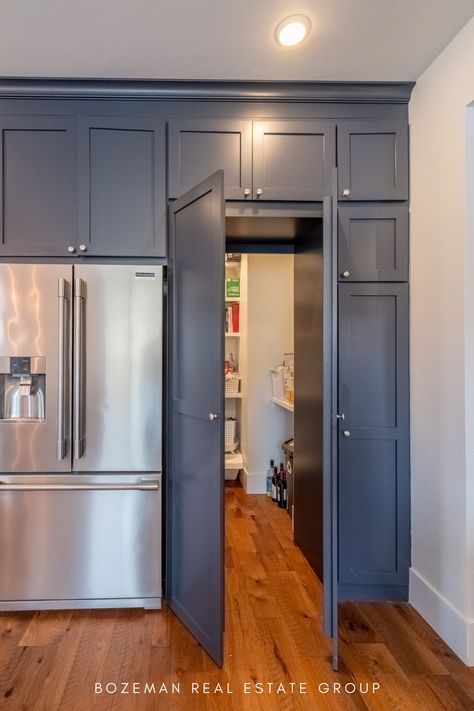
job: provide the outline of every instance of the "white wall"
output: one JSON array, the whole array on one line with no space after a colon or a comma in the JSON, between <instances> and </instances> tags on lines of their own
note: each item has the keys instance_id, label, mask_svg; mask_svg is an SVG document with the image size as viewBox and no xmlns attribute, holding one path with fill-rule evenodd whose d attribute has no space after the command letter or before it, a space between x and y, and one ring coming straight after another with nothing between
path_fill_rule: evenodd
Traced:
<instances>
[{"instance_id":1,"label":"white wall","mask_svg":"<svg viewBox=\"0 0 474 711\"><path fill-rule=\"evenodd\" d=\"M470 643L474 605L474 498L471 490L474 473L473 430L474 416L474 251L472 229L467 220L468 206L474 199L474 189L467 195L467 107L474 98L474 20L471 20L417 81L410 106L411 142L411 407L412 487L412 568L410 578L410 600L463 660L474 664L474 656Z\"/></svg>"},{"instance_id":2,"label":"white wall","mask_svg":"<svg viewBox=\"0 0 474 711\"><path fill-rule=\"evenodd\" d=\"M241 434L243 459L245 464L244 483L249 493L265 493L266 472L271 458L277 463L282 460L281 443L293 435L293 415L271 402L272 391L270 369L282 361L284 352L293 352L294 342L293 307L294 302L293 287L293 255L247 255L247 292L245 321L246 333L240 346L246 352L240 354L244 370Z\"/></svg>"}]
</instances>

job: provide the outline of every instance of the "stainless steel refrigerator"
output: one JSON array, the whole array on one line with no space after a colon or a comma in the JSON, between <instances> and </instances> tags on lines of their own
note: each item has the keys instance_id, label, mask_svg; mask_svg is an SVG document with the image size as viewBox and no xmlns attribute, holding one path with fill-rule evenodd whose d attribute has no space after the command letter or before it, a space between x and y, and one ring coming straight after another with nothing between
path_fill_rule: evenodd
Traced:
<instances>
[{"instance_id":1,"label":"stainless steel refrigerator","mask_svg":"<svg viewBox=\"0 0 474 711\"><path fill-rule=\"evenodd\" d=\"M0 264L0 609L30 609L134 606L159 607L161 603L161 535L163 272L159 266Z\"/></svg>"}]
</instances>

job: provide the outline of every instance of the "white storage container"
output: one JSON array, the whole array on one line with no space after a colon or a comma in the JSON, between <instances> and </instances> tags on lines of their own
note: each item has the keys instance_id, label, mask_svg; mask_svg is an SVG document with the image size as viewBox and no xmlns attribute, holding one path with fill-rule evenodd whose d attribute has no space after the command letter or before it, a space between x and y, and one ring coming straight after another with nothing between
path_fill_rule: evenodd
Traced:
<instances>
[{"instance_id":1,"label":"white storage container","mask_svg":"<svg viewBox=\"0 0 474 711\"><path fill-rule=\"evenodd\" d=\"M236 437L236 430L237 420L233 418L226 418L225 422L224 435L225 452L234 452L238 445L238 441Z\"/></svg>"},{"instance_id":2,"label":"white storage container","mask_svg":"<svg viewBox=\"0 0 474 711\"><path fill-rule=\"evenodd\" d=\"M271 370L272 382L272 396L277 399L284 400L285 398L284 367L282 365L280 365Z\"/></svg>"},{"instance_id":3,"label":"white storage container","mask_svg":"<svg viewBox=\"0 0 474 711\"><path fill-rule=\"evenodd\" d=\"M233 373L226 376L225 381L225 394L235 394L239 393L240 383L240 377L238 373Z\"/></svg>"}]
</instances>

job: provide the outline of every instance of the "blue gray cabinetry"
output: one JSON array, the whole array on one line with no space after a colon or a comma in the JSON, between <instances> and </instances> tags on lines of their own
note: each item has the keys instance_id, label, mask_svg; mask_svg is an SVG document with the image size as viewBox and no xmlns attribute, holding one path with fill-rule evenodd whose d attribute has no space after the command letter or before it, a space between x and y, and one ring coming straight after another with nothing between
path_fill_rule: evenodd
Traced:
<instances>
[{"instance_id":1,"label":"blue gray cabinetry","mask_svg":"<svg viewBox=\"0 0 474 711\"><path fill-rule=\"evenodd\" d=\"M228 119L183 119L169 121L169 198L176 198L209 174L218 169L223 169L225 178L225 199L235 200L304 201L321 201L330 191L331 168L335 166L335 121L326 120L300 120L290 119L269 121Z\"/></svg>"},{"instance_id":2,"label":"blue gray cabinetry","mask_svg":"<svg viewBox=\"0 0 474 711\"><path fill-rule=\"evenodd\" d=\"M408 582L409 546L409 417L408 284L339 284L339 408L346 418L339 423L339 583L341 597L404 597Z\"/></svg>"},{"instance_id":3,"label":"blue gray cabinetry","mask_svg":"<svg viewBox=\"0 0 474 711\"><path fill-rule=\"evenodd\" d=\"M380 120L344 120L338 122L337 128L338 164L338 199L343 200L408 200L408 127L406 121Z\"/></svg>"},{"instance_id":4,"label":"blue gray cabinetry","mask_svg":"<svg viewBox=\"0 0 474 711\"><path fill-rule=\"evenodd\" d=\"M163 121L152 118L79 116L78 122L79 245L79 252L103 256L164 256L166 240L165 167L165 126Z\"/></svg>"},{"instance_id":5,"label":"blue gray cabinetry","mask_svg":"<svg viewBox=\"0 0 474 711\"><path fill-rule=\"evenodd\" d=\"M68 246L76 244L76 166L75 119L67 116L57 117L31 115L0 117L0 256L63 256L67 254Z\"/></svg>"},{"instance_id":6,"label":"blue gray cabinetry","mask_svg":"<svg viewBox=\"0 0 474 711\"><path fill-rule=\"evenodd\" d=\"M338 206L338 279L344 281L376 282L397 281L408 281L408 206L404 204L376 204L346 204Z\"/></svg>"},{"instance_id":7,"label":"blue gray cabinetry","mask_svg":"<svg viewBox=\"0 0 474 711\"><path fill-rule=\"evenodd\" d=\"M220 169L224 170L224 187L226 199L241 199L250 198L252 187L252 121L235 119L209 119L192 119L170 120L169 125L168 154L169 176L169 198L177 198L192 188L198 183Z\"/></svg>"},{"instance_id":8,"label":"blue gray cabinetry","mask_svg":"<svg viewBox=\"0 0 474 711\"><path fill-rule=\"evenodd\" d=\"M255 121L253 125L253 199L285 201L297 200L320 201L331 192L331 171L335 164L335 122L307 120L303 121L287 120L285 121Z\"/></svg>"}]
</instances>

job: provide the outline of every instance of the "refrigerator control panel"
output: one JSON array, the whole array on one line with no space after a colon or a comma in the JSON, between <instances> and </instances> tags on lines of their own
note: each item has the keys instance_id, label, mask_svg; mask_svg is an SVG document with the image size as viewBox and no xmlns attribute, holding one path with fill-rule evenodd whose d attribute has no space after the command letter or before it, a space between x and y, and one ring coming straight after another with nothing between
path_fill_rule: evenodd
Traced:
<instances>
[{"instance_id":1,"label":"refrigerator control panel","mask_svg":"<svg viewBox=\"0 0 474 711\"><path fill-rule=\"evenodd\" d=\"M16 356L10 358L10 374L14 376L27 376L31 374L31 357L22 357Z\"/></svg>"}]
</instances>

